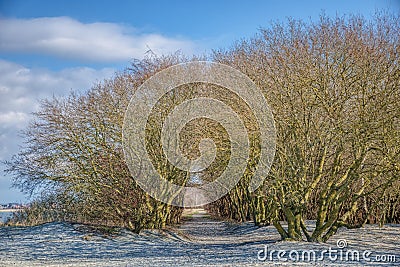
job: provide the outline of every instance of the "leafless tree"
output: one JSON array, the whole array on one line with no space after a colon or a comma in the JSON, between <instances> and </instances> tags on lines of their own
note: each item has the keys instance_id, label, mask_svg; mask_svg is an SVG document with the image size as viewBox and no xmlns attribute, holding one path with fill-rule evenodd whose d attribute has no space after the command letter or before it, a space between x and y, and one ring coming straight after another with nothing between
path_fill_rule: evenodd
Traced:
<instances>
[{"instance_id":1,"label":"leafless tree","mask_svg":"<svg viewBox=\"0 0 400 267\"><path fill-rule=\"evenodd\" d=\"M342 226L353 227L362 225L375 215L376 207L385 196L400 194L391 186L399 182L399 118L400 104L399 33L399 17L386 14L377 14L371 23L358 16L329 18L323 15L317 23L307 23L290 19L287 23L278 23L269 28L263 29L257 37L240 43L230 50L215 52L215 60L236 67L251 77L263 90L273 110L278 134L276 158L263 189L252 198L254 219L256 223L273 223L283 239L326 241ZM211 210L224 209L231 218L232 194L211 206ZM304 219L316 219L316 229L307 229ZM285 229L280 222L282 218L289 224Z\"/></svg>"},{"instance_id":2,"label":"leafless tree","mask_svg":"<svg viewBox=\"0 0 400 267\"><path fill-rule=\"evenodd\" d=\"M132 63L131 69L97 85L84 94L72 93L64 98L56 97L42 101L40 110L34 114L34 119L23 134L26 140L25 147L7 163L9 172L15 176L14 185L26 193L41 192L44 196L42 201L37 201L30 210L31 223L52 220L67 220L79 222L123 226L138 232L144 228L162 228L167 224L179 221L182 210L159 202L147 195L137 184L131 175L125 163L122 146L122 127L125 110L136 88L154 73L184 60L179 54L161 58L150 58ZM57 209L56 216L46 216L46 220L32 219L36 214L40 217L41 209L37 206ZM49 195L56 205L48 205ZM37 212L31 212L35 208Z\"/></svg>"}]
</instances>

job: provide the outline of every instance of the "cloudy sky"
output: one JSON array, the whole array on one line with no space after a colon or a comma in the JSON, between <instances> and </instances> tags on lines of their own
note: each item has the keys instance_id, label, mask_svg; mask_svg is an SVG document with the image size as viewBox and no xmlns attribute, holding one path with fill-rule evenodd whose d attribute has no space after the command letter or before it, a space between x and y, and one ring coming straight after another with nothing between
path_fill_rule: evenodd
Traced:
<instances>
[{"instance_id":1,"label":"cloudy sky","mask_svg":"<svg viewBox=\"0 0 400 267\"><path fill-rule=\"evenodd\" d=\"M149 49L158 55L180 51L187 55L207 53L213 49L228 47L236 40L253 36L259 28L274 20L284 20L288 17L298 18L306 20L316 20L322 11L331 16L354 13L370 17L377 9L400 13L400 0L384 0L288 1L213 1L209 0L195 1L64 1L0 0L0 161L6 160L16 153L23 140L18 136L18 132L25 128L31 117L30 113L38 109L38 100L56 95L62 96L72 91L87 90L94 84L129 66L130 60L143 58ZM11 178L3 173L4 166L0 164L0 203L11 202L27 202L26 197L11 187Z\"/></svg>"}]
</instances>

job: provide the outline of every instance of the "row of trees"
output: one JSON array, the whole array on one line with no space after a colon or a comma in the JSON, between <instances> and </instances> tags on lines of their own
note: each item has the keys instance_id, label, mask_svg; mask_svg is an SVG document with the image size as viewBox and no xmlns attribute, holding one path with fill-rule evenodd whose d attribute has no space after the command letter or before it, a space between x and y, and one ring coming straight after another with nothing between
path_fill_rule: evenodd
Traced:
<instances>
[{"instance_id":1,"label":"row of trees","mask_svg":"<svg viewBox=\"0 0 400 267\"><path fill-rule=\"evenodd\" d=\"M142 190L132 178L124 160L122 145L122 128L125 110L136 88L146 79L156 72L180 62L179 56L168 57L134 62L131 69L99 84L83 94L72 93L68 97L43 100L39 111L34 114L35 118L23 133L26 139L25 148L8 163L8 172L15 174L14 184L28 194L39 195L39 200L19 218L25 218L25 223L32 224L55 220L64 220L78 222L122 226L138 232L144 228L163 228L167 223L178 223L183 209L169 206L153 199ZM46 216L40 215L44 205L47 212Z\"/></svg>"},{"instance_id":2,"label":"row of trees","mask_svg":"<svg viewBox=\"0 0 400 267\"><path fill-rule=\"evenodd\" d=\"M240 220L253 219L256 224L273 223L283 239L325 241L334 234L340 226L356 227L368 222L386 222L390 219L398 222L400 193L399 188L400 137L399 127L400 117L399 16L378 15L372 23L360 17L340 18L332 19L322 16L317 23L306 24L300 21L291 20L286 24L276 24L267 29L262 29L258 36L248 41L244 41L229 50L216 52L213 57L217 61L234 66L250 76L264 92L273 111L277 130L277 147L275 159L271 171L262 188L251 197L246 190L247 184L241 184L226 197L210 205L208 209L224 217ZM305 223L306 218L316 220L316 228L308 229ZM243 199L247 203L238 209L236 204ZM287 221L287 227L282 227L281 220Z\"/></svg>"},{"instance_id":3,"label":"row of trees","mask_svg":"<svg viewBox=\"0 0 400 267\"><path fill-rule=\"evenodd\" d=\"M275 117L277 136L276 156L268 177L256 192L249 192L249 183L257 165L260 148L260 136L255 113L236 95L223 87L192 84L178 87L160 100L149 118L146 144L153 161L162 177L180 185L194 185L189 173L178 169L165 160L160 140L162 124L169 112L183 100L204 96L219 99L234 109L247 129L250 143L249 160L238 184L224 197L205 207L217 216L242 222L252 220L258 225L274 224L283 239L325 241L342 226L353 227L360 226L367 222L398 222L400 210L399 156L400 152L399 120L400 116L399 17L382 14L369 22L360 17L338 18L333 19L323 16L315 24L291 20L263 29L252 39L240 42L228 50L213 52L212 60L234 67L246 74L262 89ZM15 175L15 185L27 193L42 191L42 204L33 205L26 217L36 216L32 209L39 210L42 215L44 203L51 216L42 216L43 220L61 220L123 226L138 232L144 228L163 228L166 224L179 222L183 209L162 203L150 197L142 190L131 176L124 160L122 148L122 127L125 110L136 88L155 73L175 64L188 61L179 54L159 58L153 57L133 63L130 69L94 87L86 93L42 101L40 110L24 133L26 140L25 148L8 163L8 172ZM205 138L212 138L216 147L215 161L200 174L202 182L211 182L220 175L229 160L230 152L229 136L220 124L208 119L197 119L190 122L180 134L183 154L192 159L199 157L199 142ZM315 228L309 230L305 222L308 218L316 220Z\"/></svg>"}]
</instances>

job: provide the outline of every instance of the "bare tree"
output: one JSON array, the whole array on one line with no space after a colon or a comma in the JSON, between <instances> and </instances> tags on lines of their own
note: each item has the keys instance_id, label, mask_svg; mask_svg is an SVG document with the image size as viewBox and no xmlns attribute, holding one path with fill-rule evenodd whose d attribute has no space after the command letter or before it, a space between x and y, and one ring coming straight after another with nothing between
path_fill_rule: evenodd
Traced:
<instances>
[{"instance_id":1,"label":"bare tree","mask_svg":"<svg viewBox=\"0 0 400 267\"><path fill-rule=\"evenodd\" d=\"M262 29L260 35L249 41L244 41L228 51L220 51L215 54L216 60L236 67L251 77L263 90L273 110L278 134L276 158L263 190L258 191L253 201L255 223L272 222L283 239L326 241L342 226L353 227L363 225L372 216L379 201L370 201L385 195L392 190L391 185L399 180L399 74L399 16L379 15L371 23L358 16L331 19L322 15L319 22L307 24L300 21L290 20L285 24L278 23L267 29ZM316 229L308 229L305 223L306 218L316 219ZM232 205L229 197L217 204L220 209ZM281 225L280 219L285 219L288 224L287 229ZM361 209L361 218L354 219Z\"/></svg>"},{"instance_id":2,"label":"bare tree","mask_svg":"<svg viewBox=\"0 0 400 267\"><path fill-rule=\"evenodd\" d=\"M26 193L39 192L44 194L43 200L35 203L43 203L42 207L57 209L56 216L45 220L67 220L80 222L123 226L138 232L144 228L161 228L167 224L179 221L182 209L163 204L147 195L137 184L131 175L125 163L122 147L122 127L125 110L136 88L146 79L156 72L183 60L179 55L160 58L152 58L132 63L132 69L99 84L84 94L71 93L68 97L43 100L39 111L34 114L35 118L24 133L26 141L24 148L7 163L9 172L15 175L14 185ZM48 205L49 195L56 205ZM39 222L44 220L30 220ZM163 173L170 176L172 173ZM178 178L173 175L171 179Z\"/></svg>"}]
</instances>

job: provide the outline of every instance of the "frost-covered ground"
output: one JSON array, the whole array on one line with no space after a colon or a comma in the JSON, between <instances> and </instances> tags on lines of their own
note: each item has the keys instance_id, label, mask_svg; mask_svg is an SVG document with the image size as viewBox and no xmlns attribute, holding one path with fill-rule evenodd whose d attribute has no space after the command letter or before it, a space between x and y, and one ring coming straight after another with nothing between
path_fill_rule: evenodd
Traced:
<instances>
[{"instance_id":1,"label":"frost-covered ground","mask_svg":"<svg viewBox=\"0 0 400 267\"><path fill-rule=\"evenodd\" d=\"M362 229L347 230L343 229L326 244L312 244L304 242L280 242L278 233L272 226L259 228L249 223L238 225L210 219L204 211L200 210L188 218L179 226L163 231L145 231L139 236L123 229L118 233L108 237L88 232L82 225L74 225L62 223L54 223L33 227L16 227L0 228L0 266L217 266L266 266L271 265L282 266L355 266L400 266L400 225L389 225L379 228L374 225L369 225ZM376 260L385 261L380 263Z\"/></svg>"},{"instance_id":2,"label":"frost-covered ground","mask_svg":"<svg viewBox=\"0 0 400 267\"><path fill-rule=\"evenodd\" d=\"M13 212L8 211L0 210L0 223L5 222L7 219L8 218L12 216Z\"/></svg>"}]
</instances>

